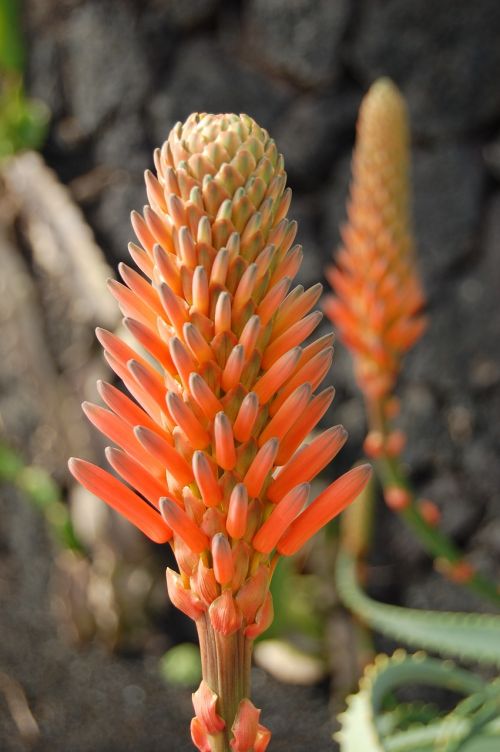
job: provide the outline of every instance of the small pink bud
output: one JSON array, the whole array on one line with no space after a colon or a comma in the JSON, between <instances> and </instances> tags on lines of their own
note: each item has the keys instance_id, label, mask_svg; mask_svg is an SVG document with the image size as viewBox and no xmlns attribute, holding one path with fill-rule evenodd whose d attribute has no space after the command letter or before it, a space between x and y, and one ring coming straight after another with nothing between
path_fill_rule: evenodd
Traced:
<instances>
[{"instance_id":1,"label":"small pink bud","mask_svg":"<svg viewBox=\"0 0 500 752\"><path fill-rule=\"evenodd\" d=\"M220 593L220 590L216 581L213 569L206 566L202 560L200 559L198 563L197 571L191 578L191 584L192 590L196 592L203 602L208 606L217 598Z\"/></svg>"},{"instance_id":2,"label":"small pink bud","mask_svg":"<svg viewBox=\"0 0 500 752\"><path fill-rule=\"evenodd\" d=\"M209 614L212 626L217 631L226 636L230 635L236 631L241 627L242 619L242 614L233 597L229 590L225 590L209 607Z\"/></svg>"},{"instance_id":3,"label":"small pink bud","mask_svg":"<svg viewBox=\"0 0 500 752\"><path fill-rule=\"evenodd\" d=\"M192 696L193 705L197 717L205 727L208 734L216 734L224 729L225 723L222 717L218 714L216 709L218 698L217 694L211 689L205 680L202 680L198 689Z\"/></svg>"},{"instance_id":4,"label":"small pink bud","mask_svg":"<svg viewBox=\"0 0 500 752\"><path fill-rule=\"evenodd\" d=\"M372 459L377 459L382 456L384 447L384 437L381 431L372 430L367 435L364 441L363 446L365 454Z\"/></svg>"},{"instance_id":5,"label":"small pink bud","mask_svg":"<svg viewBox=\"0 0 500 752\"><path fill-rule=\"evenodd\" d=\"M231 749L235 752L252 752L257 734L258 730L258 723L261 711L257 709L249 699L246 698L240 701L234 722L231 729L234 737L231 742Z\"/></svg>"},{"instance_id":6,"label":"small pink bud","mask_svg":"<svg viewBox=\"0 0 500 752\"><path fill-rule=\"evenodd\" d=\"M270 730L263 726L264 725L259 724L255 742L254 745L254 752L266 752L268 746L271 739L271 734Z\"/></svg>"},{"instance_id":7,"label":"small pink bud","mask_svg":"<svg viewBox=\"0 0 500 752\"><path fill-rule=\"evenodd\" d=\"M234 571L233 558L231 546L226 536L222 533L218 533L213 537L211 546L213 562L213 568L216 580L219 584L224 585L230 582Z\"/></svg>"},{"instance_id":8,"label":"small pink bud","mask_svg":"<svg viewBox=\"0 0 500 752\"><path fill-rule=\"evenodd\" d=\"M401 408L401 404L399 398L393 396L386 400L384 407L384 411L388 419L391 420L398 416L400 412Z\"/></svg>"},{"instance_id":9,"label":"small pink bud","mask_svg":"<svg viewBox=\"0 0 500 752\"><path fill-rule=\"evenodd\" d=\"M190 577L193 573L199 561L199 555L193 553L193 552L180 536L174 533L174 543L173 548L176 560L179 566L180 572Z\"/></svg>"},{"instance_id":10,"label":"small pink bud","mask_svg":"<svg viewBox=\"0 0 500 752\"><path fill-rule=\"evenodd\" d=\"M432 501L428 499L418 499L418 510L426 523L432 527L436 527L439 523L441 518L441 513L439 509L436 504Z\"/></svg>"},{"instance_id":11,"label":"small pink bud","mask_svg":"<svg viewBox=\"0 0 500 752\"><path fill-rule=\"evenodd\" d=\"M236 595L236 601L243 614L246 623L250 624L254 622L257 611L263 604L269 585L270 577L269 568L262 564L257 570L256 573L245 582Z\"/></svg>"},{"instance_id":12,"label":"small pink bud","mask_svg":"<svg viewBox=\"0 0 500 752\"><path fill-rule=\"evenodd\" d=\"M218 533L225 533L224 516L223 514L218 508L211 507L206 509L202 519L201 528L206 535L211 538Z\"/></svg>"},{"instance_id":13,"label":"small pink bud","mask_svg":"<svg viewBox=\"0 0 500 752\"><path fill-rule=\"evenodd\" d=\"M231 581L231 585L233 593L237 592L248 575L250 556L252 552L251 546L243 540L239 541L233 545L233 550L234 572Z\"/></svg>"},{"instance_id":14,"label":"small pink bud","mask_svg":"<svg viewBox=\"0 0 500 752\"><path fill-rule=\"evenodd\" d=\"M463 559L458 561L452 562L449 561L442 556L434 561L435 569L450 579L450 580L459 584L466 584L472 580L475 574L475 570L472 564Z\"/></svg>"},{"instance_id":15,"label":"small pink bud","mask_svg":"<svg viewBox=\"0 0 500 752\"><path fill-rule=\"evenodd\" d=\"M394 511L401 511L409 507L411 503L411 496L407 490L398 486L393 486L388 488L384 492L384 496L387 506Z\"/></svg>"},{"instance_id":16,"label":"small pink bud","mask_svg":"<svg viewBox=\"0 0 500 752\"><path fill-rule=\"evenodd\" d=\"M400 455L404 448L406 443L406 436L404 432L400 430L395 430L388 435L386 442L386 451L389 457L396 457Z\"/></svg>"},{"instance_id":17,"label":"small pink bud","mask_svg":"<svg viewBox=\"0 0 500 752\"><path fill-rule=\"evenodd\" d=\"M190 730L193 743L200 752L211 752L211 747L206 727L198 717L194 717L191 722Z\"/></svg>"},{"instance_id":18,"label":"small pink bud","mask_svg":"<svg viewBox=\"0 0 500 752\"><path fill-rule=\"evenodd\" d=\"M270 592L268 592L264 602L257 612L255 618L255 622L246 627L244 633L247 639L254 639L265 631L272 623L274 616L273 600Z\"/></svg>"},{"instance_id":19,"label":"small pink bud","mask_svg":"<svg viewBox=\"0 0 500 752\"><path fill-rule=\"evenodd\" d=\"M195 621L206 609L202 602L193 591L184 587L180 575L168 567L166 571L167 587L168 593L172 604Z\"/></svg>"}]
</instances>

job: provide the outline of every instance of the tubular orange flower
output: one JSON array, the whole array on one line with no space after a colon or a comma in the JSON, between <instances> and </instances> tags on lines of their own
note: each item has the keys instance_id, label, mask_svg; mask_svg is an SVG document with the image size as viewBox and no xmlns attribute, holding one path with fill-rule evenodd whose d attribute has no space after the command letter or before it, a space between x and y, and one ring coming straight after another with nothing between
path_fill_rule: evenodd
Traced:
<instances>
[{"instance_id":1,"label":"tubular orange flower","mask_svg":"<svg viewBox=\"0 0 500 752\"><path fill-rule=\"evenodd\" d=\"M80 482L124 514L154 540L171 543L181 573L167 572L168 593L176 606L195 619L200 637L204 681L195 696L196 717L191 728L193 740L200 750L266 749L270 733L258 723L258 714L249 701L249 662L253 639L268 626L274 615L269 585L279 551L286 555L296 550L353 498L367 477L367 467L336 482L306 509L310 481L335 455L346 439L341 427L322 433L306 449L298 447L325 413L333 398L333 388L314 394L332 362L331 336L302 347L322 316L313 310L322 287L290 287L303 255L299 246L293 246L297 225L286 218L290 200L282 157L267 132L245 115L194 115L173 129L163 147L155 152L156 175L145 173L150 204L142 216L134 212L131 220L140 245L131 244L129 252L144 276L121 264L122 283L110 282L110 289L122 309L127 328L154 363L108 332L98 331L108 361L137 401L102 383L99 390L109 409L86 406L88 416L119 448L106 451L111 466L137 494L104 470L74 459L69 466Z\"/></svg>"},{"instance_id":2,"label":"tubular orange flower","mask_svg":"<svg viewBox=\"0 0 500 752\"><path fill-rule=\"evenodd\" d=\"M409 209L409 135L405 103L396 86L389 79L380 79L371 88L362 103L358 119L356 144L353 156L351 192L348 207L348 221L342 232L343 244L336 257L337 266L327 270L327 277L336 295L325 299L324 309L338 330L341 338L353 354L357 379L362 390L369 399L378 399L389 394L399 373L401 357L424 332L425 320L421 312L424 298L416 270Z\"/></svg>"}]
</instances>

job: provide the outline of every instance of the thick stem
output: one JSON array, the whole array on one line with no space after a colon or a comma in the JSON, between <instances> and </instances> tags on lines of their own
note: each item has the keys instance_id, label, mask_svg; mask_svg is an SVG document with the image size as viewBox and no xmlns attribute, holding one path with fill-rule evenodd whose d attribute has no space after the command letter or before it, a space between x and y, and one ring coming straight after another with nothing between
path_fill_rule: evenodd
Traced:
<instances>
[{"instance_id":1,"label":"thick stem","mask_svg":"<svg viewBox=\"0 0 500 752\"><path fill-rule=\"evenodd\" d=\"M252 647L253 642L245 637L241 629L230 635L225 636L214 630L207 614L203 614L197 621L197 626L200 645L203 678L219 698L217 708L219 715L225 720L225 729L213 739L213 752L231 752L230 743L232 737L231 729L241 700L250 696L250 676Z\"/></svg>"}]
</instances>

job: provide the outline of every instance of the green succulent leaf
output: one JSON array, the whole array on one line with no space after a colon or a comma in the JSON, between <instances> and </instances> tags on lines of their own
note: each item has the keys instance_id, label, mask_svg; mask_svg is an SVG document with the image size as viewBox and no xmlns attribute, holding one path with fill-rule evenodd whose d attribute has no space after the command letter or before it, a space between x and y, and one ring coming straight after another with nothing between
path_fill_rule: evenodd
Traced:
<instances>
[{"instance_id":1,"label":"green succulent leaf","mask_svg":"<svg viewBox=\"0 0 500 752\"><path fill-rule=\"evenodd\" d=\"M341 728L337 735L342 752L448 752L495 752L500 742L500 680L488 684L471 672L457 667L449 661L441 661L427 656L423 653L408 655L399 649L391 658L381 655L366 670L361 680L358 693L348 698L346 711L339 717ZM449 714L425 725L421 723L405 728L409 722L415 723L413 706L400 705L396 711L383 712L387 697L395 690L403 686L416 684L441 687L465 695L465 699Z\"/></svg>"},{"instance_id":2,"label":"green succulent leaf","mask_svg":"<svg viewBox=\"0 0 500 752\"><path fill-rule=\"evenodd\" d=\"M434 651L444 656L453 657L500 667L500 616L487 614L440 612L435 612L406 608L380 603L367 596L360 587L356 578L356 561L349 553L342 551L338 558L336 572L336 581L339 594L344 604L374 629L394 639L416 647Z\"/></svg>"}]
</instances>

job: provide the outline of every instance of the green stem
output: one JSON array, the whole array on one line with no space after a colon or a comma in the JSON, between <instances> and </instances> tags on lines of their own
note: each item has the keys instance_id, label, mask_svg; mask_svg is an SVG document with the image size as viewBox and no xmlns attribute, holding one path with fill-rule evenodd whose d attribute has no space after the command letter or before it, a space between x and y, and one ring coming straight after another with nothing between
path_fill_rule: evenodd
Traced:
<instances>
[{"instance_id":1,"label":"green stem","mask_svg":"<svg viewBox=\"0 0 500 752\"><path fill-rule=\"evenodd\" d=\"M399 457L391 457L383 450L381 456L375 462L375 468L384 491L390 487L402 488L409 494L410 502L408 506L398 512L405 521L413 530L428 553L434 557L443 559L451 566L463 561L463 552L440 530L427 522L419 511L415 492ZM500 607L500 593L496 584L480 573L474 572L469 579L462 584L472 591ZM370 429L381 433L384 438L384 444L391 431L391 425L385 415L383 401L367 403L367 411Z\"/></svg>"},{"instance_id":2,"label":"green stem","mask_svg":"<svg viewBox=\"0 0 500 752\"><path fill-rule=\"evenodd\" d=\"M230 743L232 737L231 729L241 700L250 696L250 678L252 642L246 639L242 631L238 631L230 635L225 636L214 630L208 617L205 613L197 622L198 633L200 645L203 678L209 686L218 696L218 712L225 722L225 728L219 735L211 737L213 752L231 752Z\"/></svg>"}]
</instances>

